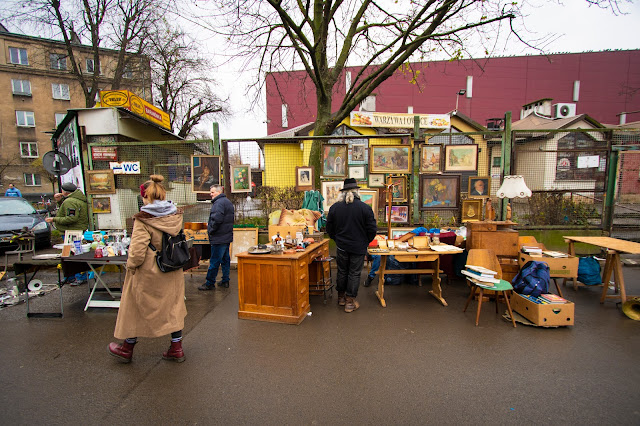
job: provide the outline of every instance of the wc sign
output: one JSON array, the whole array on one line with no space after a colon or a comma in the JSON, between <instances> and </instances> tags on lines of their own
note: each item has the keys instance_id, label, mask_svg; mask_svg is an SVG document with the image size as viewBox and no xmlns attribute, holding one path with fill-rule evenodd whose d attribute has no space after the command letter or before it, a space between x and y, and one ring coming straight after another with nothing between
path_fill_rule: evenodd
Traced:
<instances>
[{"instance_id":1,"label":"wc sign","mask_svg":"<svg viewBox=\"0 0 640 426\"><path fill-rule=\"evenodd\" d=\"M140 174L140 161L134 162L110 162L110 168L114 171L114 175L123 174Z\"/></svg>"}]
</instances>

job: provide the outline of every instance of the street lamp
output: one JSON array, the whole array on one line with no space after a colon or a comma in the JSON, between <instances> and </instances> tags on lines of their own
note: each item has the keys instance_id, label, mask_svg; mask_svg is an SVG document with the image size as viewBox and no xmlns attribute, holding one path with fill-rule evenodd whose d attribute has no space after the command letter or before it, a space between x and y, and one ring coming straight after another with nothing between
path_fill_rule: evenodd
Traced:
<instances>
[{"instance_id":1,"label":"street lamp","mask_svg":"<svg viewBox=\"0 0 640 426\"><path fill-rule=\"evenodd\" d=\"M464 89L457 91L456 100L456 106L455 111L457 114L458 106L458 99L460 95L464 95L466 94L466 90Z\"/></svg>"}]
</instances>

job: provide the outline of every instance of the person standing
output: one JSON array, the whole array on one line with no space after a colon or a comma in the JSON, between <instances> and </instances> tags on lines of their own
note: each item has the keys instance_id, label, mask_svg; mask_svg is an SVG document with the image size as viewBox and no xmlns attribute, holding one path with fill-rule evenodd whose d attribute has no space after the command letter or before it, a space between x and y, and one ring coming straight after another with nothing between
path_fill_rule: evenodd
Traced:
<instances>
[{"instance_id":1,"label":"person standing","mask_svg":"<svg viewBox=\"0 0 640 426\"><path fill-rule=\"evenodd\" d=\"M377 226L373 211L370 206L361 201L356 180L348 177L344 182L338 201L331 206L328 213L326 227L328 235L335 241L337 248L336 262L338 267L336 286L338 293L338 306L345 306L345 312L351 312L359 308L359 304L356 300L359 286L361 273L368 245L376 236Z\"/></svg>"},{"instance_id":2,"label":"person standing","mask_svg":"<svg viewBox=\"0 0 640 426\"><path fill-rule=\"evenodd\" d=\"M219 267L221 266L222 272L222 278L218 286L228 288L230 279L230 260L229 247L233 239L234 211L233 205L223 192L223 187L217 184L210 187L210 193L212 200L212 204L208 224L208 233L211 250L210 261L205 283L197 288L203 291L214 290Z\"/></svg>"},{"instance_id":3,"label":"person standing","mask_svg":"<svg viewBox=\"0 0 640 426\"><path fill-rule=\"evenodd\" d=\"M187 313L184 297L184 275L182 269L166 273L161 271L156 263L155 252L149 246L149 242L156 247L162 247L163 232L175 237L183 228L183 212L170 201L166 201L166 191L162 183L165 177L153 174L141 189L144 204L140 211L133 216L134 224L129 247L125 279L113 337L125 340L120 344L112 342L108 346L109 353L125 364L131 361L134 347L138 337L158 337L171 334L171 343L168 351L163 353L163 359L182 363L185 359L182 345L182 331L184 327L184 319Z\"/></svg>"},{"instance_id":4,"label":"person standing","mask_svg":"<svg viewBox=\"0 0 640 426\"><path fill-rule=\"evenodd\" d=\"M70 182L67 182L61 185L61 193L54 194L54 198L59 204L59 210L54 218L49 217L45 219L46 222L51 223L60 231L63 233L68 230L78 230L83 231L87 229L89 224L88 217L88 212L87 199L84 193L77 188L76 185Z\"/></svg>"},{"instance_id":5,"label":"person standing","mask_svg":"<svg viewBox=\"0 0 640 426\"><path fill-rule=\"evenodd\" d=\"M19 189L15 188L13 184L9 184L9 186L4 195L7 197L22 197L21 192Z\"/></svg>"}]
</instances>

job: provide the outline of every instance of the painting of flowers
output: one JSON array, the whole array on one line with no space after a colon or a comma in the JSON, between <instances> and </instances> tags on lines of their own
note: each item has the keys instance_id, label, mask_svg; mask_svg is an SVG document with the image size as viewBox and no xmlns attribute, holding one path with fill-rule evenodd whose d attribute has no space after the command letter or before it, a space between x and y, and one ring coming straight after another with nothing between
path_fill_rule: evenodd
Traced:
<instances>
[{"instance_id":1,"label":"painting of flowers","mask_svg":"<svg viewBox=\"0 0 640 426\"><path fill-rule=\"evenodd\" d=\"M423 210L449 208L459 208L460 182L460 175L422 175L420 189L420 209Z\"/></svg>"},{"instance_id":2,"label":"painting of flowers","mask_svg":"<svg viewBox=\"0 0 640 426\"><path fill-rule=\"evenodd\" d=\"M251 192L251 170L250 165L239 165L231 166L231 174L232 178L231 183L231 192L234 193Z\"/></svg>"}]
</instances>

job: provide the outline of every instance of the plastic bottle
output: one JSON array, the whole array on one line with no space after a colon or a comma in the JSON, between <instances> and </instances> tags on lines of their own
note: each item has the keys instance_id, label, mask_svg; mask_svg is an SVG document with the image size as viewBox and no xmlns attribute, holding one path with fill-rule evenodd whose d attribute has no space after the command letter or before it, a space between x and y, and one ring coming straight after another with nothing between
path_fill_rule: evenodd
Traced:
<instances>
[{"instance_id":1,"label":"plastic bottle","mask_svg":"<svg viewBox=\"0 0 640 426\"><path fill-rule=\"evenodd\" d=\"M288 232L285 238L285 242L288 244L292 244L292 238L290 232Z\"/></svg>"}]
</instances>

